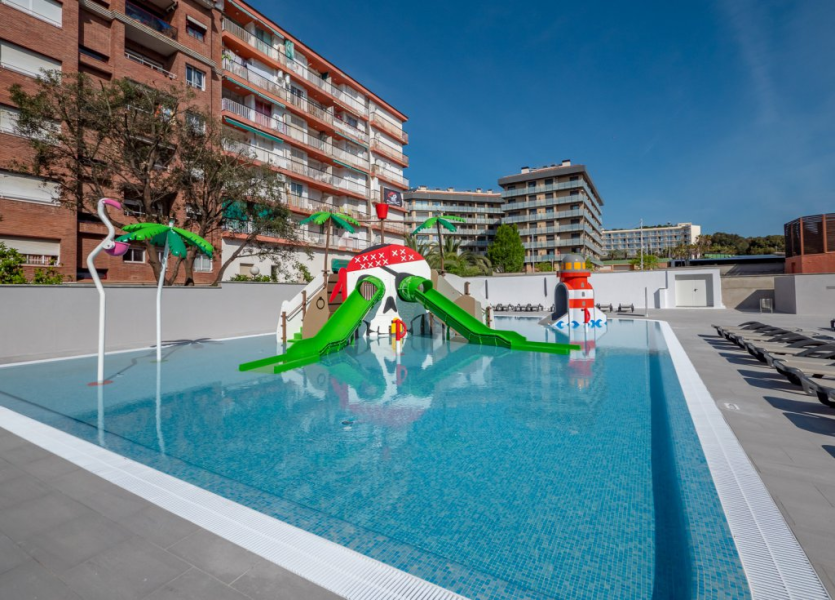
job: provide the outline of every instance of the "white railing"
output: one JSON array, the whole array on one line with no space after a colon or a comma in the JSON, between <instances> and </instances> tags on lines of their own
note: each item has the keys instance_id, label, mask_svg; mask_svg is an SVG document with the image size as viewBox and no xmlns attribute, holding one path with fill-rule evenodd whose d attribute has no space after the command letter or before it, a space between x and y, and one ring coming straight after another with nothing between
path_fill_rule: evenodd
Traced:
<instances>
[{"instance_id":1,"label":"white railing","mask_svg":"<svg viewBox=\"0 0 835 600\"><path fill-rule=\"evenodd\" d=\"M283 122L268 115L263 114L251 108L245 106L228 98L222 98L222 109L241 117L257 123L262 126L273 130L283 134L287 134L287 127Z\"/></svg>"},{"instance_id":2,"label":"white railing","mask_svg":"<svg viewBox=\"0 0 835 600\"><path fill-rule=\"evenodd\" d=\"M258 86L280 98L281 100L298 108L304 112L328 124L334 124L333 114L306 98L296 95L281 85L247 68L248 67L228 58L223 58L223 65L224 69Z\"/></svg>"},{"instance_id":3,"label":"white railing","mask_svg":"<svg viewBox=\"0 0 835 600\"><path fill-rule=\"evenodd\" d=\"M408 157L401 152L377 140L372 140L371 145L371 149L374 151L384 155L407 166L409 165Z\"/></svg>"},{"instance_id":4,"label":"white railing","mask_svg":"<svg viewBox=\"0 0 835 600\"><path fill-rule=\"evenodd\" d=\"M370 167L369 161L368 159L351 153L335 146L332 146L332 155L337 159L341 161L346 162L361 169L368 171Z\"/></svg>"},{"instance_id":5,"label":"white railing","mask_svg":"<svg viewBox=\"0 0 835 600\"><path fill-rule=\"evenodd\" d=\"M130 60L136 62L145 66L162 74L173 80L176 79L176 75L153 63L138 55L129 52L125 52L125 57Z\"/></svg>"},{"instance_id":6,"label":"white railing","mask_svg":"<svg viewBox=\"0 0 835 600\"><path fill-rule=\"evenodd\" d=\"M409 185L408 179L379 165L374 165L373 170L374 174L387 181L403 187L404 188L408 189Z\"/></svg>"},{"instance_id":7,"label":"white railing","mask_svg":"<svg viewBox=\"0 0 835 600\"><path fill-rule=\"evenodd\" d=\"M337 114L332 122L347 135L367 145L369 141L369 136L367 132L361 130L353 126L346 122Z\"/></svg>"},{"instance_id":8,"label":"white railing","mask_svg":"<svg viewBox=\"0 0 835 600\"><path fill-rule=\"evenodd\" d=\"M224 17L222 24L224 30L277 61L290 72L294 73L300 78L329 94L350 110L364 117L368 115L368 109L359 101L335 86L303 64L293 59L288 59L283 50L274 47L261 40L236 23Z\"/></svg>"},{"instance_id":9,"label":"white railing","mask_svg":"<svg viewBox=\"0 0 835 600\"><path fill-rule=\"evenodd\" d=\"M302 324L307 305L312 301L315 296L325 285L325 277L324 272L320 272L313 280L306 285L301 292L289 300L283 301L280 307L279 316L276 332L277 336L277 343L281 344L292 338L297 332L301 331Z\"/></svg>"},{"instance_id":10,"label":"white railing","mask_svg":"<svg viewBox=\"0 0 835 600\"><path fill-rule=\"evenodd\" d=\"M395 124L389 119L378 112L372 112L370 118L371 124L384 131L397 139L399 139L404 143L408 143L408 134Z\"/></svg>"}]
</instances>

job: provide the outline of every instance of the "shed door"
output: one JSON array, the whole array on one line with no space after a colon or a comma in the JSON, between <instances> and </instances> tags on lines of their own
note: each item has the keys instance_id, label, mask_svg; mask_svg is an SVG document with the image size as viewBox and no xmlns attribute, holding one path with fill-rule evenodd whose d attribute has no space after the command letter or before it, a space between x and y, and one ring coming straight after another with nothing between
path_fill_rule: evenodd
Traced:
<instances>
[{"instance_id":1,"label":"shed door","mask_svg":"<svg viewBox=\"0 0 835 600\"><path fill-rule=\"evenodd\" d=\"M676 277L676 306L681 307L706 307L711 305L711 294L709 294L709 275L700 275L684 276L680 275Z\"/></svg>"}]
</instances>

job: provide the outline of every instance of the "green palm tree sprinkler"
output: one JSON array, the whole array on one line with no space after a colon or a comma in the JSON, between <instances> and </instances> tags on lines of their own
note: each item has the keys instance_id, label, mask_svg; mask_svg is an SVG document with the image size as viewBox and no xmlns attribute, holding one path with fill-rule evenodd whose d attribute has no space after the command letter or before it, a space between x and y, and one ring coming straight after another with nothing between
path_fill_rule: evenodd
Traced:
<instances>
[{"instance_id":1,"label":"green palm tree sprinkler","mask_svg":"<svg viewBox=\"0 0 835 600\"><path fill-rule=\"evenodd\" d=\"M440 251L440 272L444 275L444 257L442 233L441 226L450 231L455 233L456 227L449 221L466 222L464 218L456 216L441 215L439 216L431 217L418 226L412 233L413 236L424 229L436 227L438 235L438 247Z\"/></svg>"},{"instance_id":2,"label":"green palm tree sprinkler","mask_svg":"<svg viewBox=\"0 0 835 600\"><path fill-rule=\"evenodd\" d=\"M329 245L330 242L331 230L334 225L351 233L355 232L355 227L359 227L360 223L352 217L342 213L335 213L323 211L313 213L313 214L299 223L306 224L311 222L326 227L326 239L324 261L324 268L325 276L327 279L328 267Z\"/></svg>"},{"instance_id":3,"label":"green palm tree sprinkler","mask_svg":"<svg viewBox=\"0 0 835 600\"><path fill-rule=\"evenodd\" d=\"M167 269L167 262L169 253L180 258L185 258L187 253L186 245L194 246L204 254L211 258L213 254L213 246L200 236L194 233L174 226L174 220L170 219L168 225L156 223L138 223L127 225L122 228L127 233L117 238L116 242L149 241L153 246L164 247L158 286L156 305L157 310L156 327L157 344L156 342L157 362L161 361L161 295Z\"/></svg>"}]
</instances>

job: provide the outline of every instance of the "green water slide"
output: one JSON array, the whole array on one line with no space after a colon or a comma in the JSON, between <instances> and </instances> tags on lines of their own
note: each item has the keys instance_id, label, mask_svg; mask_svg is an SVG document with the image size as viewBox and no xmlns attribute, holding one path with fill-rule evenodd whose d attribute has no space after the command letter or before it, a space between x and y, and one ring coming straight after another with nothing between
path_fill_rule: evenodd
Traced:
<instances>
[{"instance_id":1,"label":"green water slide","mask_svg":"<svg viewBox=\"0 0 835 600\"><path fill-rule=\"evenodd\" d=\"M370 310L381 300L384 294L384 285L380 279L372 276L363 277L362 282L374 285L375 291L371 299L365 299L359 290L363 286L358 285L348 297L326 322L315 336L295 342L285 354L246 363L239 365L239 371L247 371L274 365L273 372L278 373L317 362L323 356L343 349L349 344L354 333Z\"/></svg>"},{"instance_id":2,"label":"green water slide","mask_svg":"<svg viewBox=\"0 0 835 600\"><path fill-rule=\"evenodd\" d=\"M398 294L404 301L419 302L436 317L471 343L520 350L559 354L567 354L572 350L580 349L575 345L528 341L524 336L516 332L492 329L477 319L433 288L431 280L416 276L408 276L398 282Z\"/></svg>"}]
</instances>

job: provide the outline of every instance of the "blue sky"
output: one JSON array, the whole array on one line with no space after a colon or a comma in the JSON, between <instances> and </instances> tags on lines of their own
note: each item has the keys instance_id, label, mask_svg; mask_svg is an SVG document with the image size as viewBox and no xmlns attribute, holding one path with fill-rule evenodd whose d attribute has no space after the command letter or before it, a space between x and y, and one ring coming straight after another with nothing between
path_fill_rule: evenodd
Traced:
<instances>
[{"instance_id":1,"label":"blue sky","mask_svg":"<svg viewBox=\"0 0 835 600\"><path fill-rule=\"evenodd\" d=\"M410 169L406 172L413 185L468 189L498 187L496 180L526 165L539 166L567 159L587 165L604 200L604 224L612 228L644 223L693 221L709 232L720 230L749 235L782 234L782 223L804 214L835 211L835 1L707 0L700 2L536 2L450 1L344 3L330 0L269 2L251 0L258 9L408 115Z\"/></svg>"}]
</instances>

